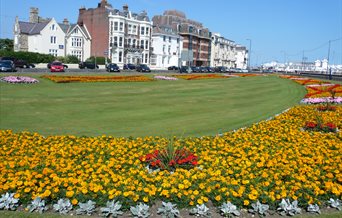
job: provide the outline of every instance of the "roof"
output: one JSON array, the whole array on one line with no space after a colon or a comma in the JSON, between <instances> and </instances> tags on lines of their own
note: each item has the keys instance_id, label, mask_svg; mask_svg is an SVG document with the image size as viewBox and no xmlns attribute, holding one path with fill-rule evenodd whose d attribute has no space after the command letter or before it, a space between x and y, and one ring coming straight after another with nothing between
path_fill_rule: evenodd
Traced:
<instances>
[{"instance_id":1,"label":"roof","mask_svg":"<svg viewBox=\"0 0 342 218\"><path fill-rule=\"evenodd\" d=\"M45 27L49 22L38 23L34 23L19 21L19 28L21 32L22 33L31 35L38 34L42 31L41 30L45 28Z\"/></svg>"}]
</instances>

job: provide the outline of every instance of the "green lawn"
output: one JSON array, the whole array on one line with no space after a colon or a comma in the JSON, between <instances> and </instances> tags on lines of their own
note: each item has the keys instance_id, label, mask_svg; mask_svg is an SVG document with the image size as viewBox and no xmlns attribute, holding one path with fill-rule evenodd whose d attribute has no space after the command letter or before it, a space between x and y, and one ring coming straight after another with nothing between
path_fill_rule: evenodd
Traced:
<instances>
[{"instance_id":1,"label":"green lawn","mask_svg":"<svg viewBox=\"0 0 342 218\"><path fill-rule=\"evenodd\" d=\"M12 84L0 83L0 129L6 129L34 131L44 135L67 134L93 136L97 135L130 136L139 136L158 135L168 137L172 135L181 136L193 136L212 135L222 132L246 126L274 115L298 103L305 94L304 87L286 79L282 79L275 76L263 76L238 78L195 80L191 81L184 80L172 81L97 83L72 83L58 84L48 80L40 78L38 74L24 74L40 79L40 84ZM0 74L1 77L9 74Z\"/></svg>"}]
</instances>

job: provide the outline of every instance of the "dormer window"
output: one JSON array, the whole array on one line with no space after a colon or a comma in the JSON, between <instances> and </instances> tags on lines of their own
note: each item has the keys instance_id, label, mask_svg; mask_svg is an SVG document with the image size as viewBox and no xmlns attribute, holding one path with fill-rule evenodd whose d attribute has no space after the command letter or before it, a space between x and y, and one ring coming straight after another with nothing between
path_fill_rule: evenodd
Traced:
<instances>
[{"instance_id":1,"label":"dormer window","mask_svg":"<svg viewBox=\"0 0 342 218\"><path fill-rule=\"evenodd\" d=\"M74 30L74 34L78 34L78 29L77 28Z\"/></svg>"},{"instance_id":2,"label":"dormer window","mask_svg":"<svg viewBox=\"0 0 342 218\"><path fill-rule=\"evenodd\" d=\"M55 30L55 24L52 24L50 28L51 30Z\"/></svg>"}]
</instances>

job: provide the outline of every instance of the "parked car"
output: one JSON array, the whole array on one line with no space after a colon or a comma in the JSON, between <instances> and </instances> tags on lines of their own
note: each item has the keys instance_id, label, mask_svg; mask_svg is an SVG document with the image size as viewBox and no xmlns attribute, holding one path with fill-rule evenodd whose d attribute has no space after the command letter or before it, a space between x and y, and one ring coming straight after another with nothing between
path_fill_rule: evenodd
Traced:
<instances>
[{"instance_id":1,"label":"parked car","mask_svg":"<svg viewBox=\"0 0 342 218\"><path fill-rule=\"evenodd\" d=\"M205 67L207 72L215 72L215 69L211 67L207 66L208 67Z\"/></svg>"},{"instance_id":2,"label":"parked car","mask_svg":"<svg viewBox=\"0 0 342 218\"><path fill-rule=\"evenodd\" d=\"M231 72L240 73L248 73L248 70L246 69L237 68L233 68L232 70L231 68Z\"/></svg>"},{"instance_id":3,"label":"parked car","mask_svg":"<svg viewBox=\"0 0 342 218\"><path fill-rule=\"evenodd\" d=\"M190 69L191 67L192 72L200 72L200 68L195 66L191 66Z\"/></svg>"},{"instance_id":4,"label":"parked car","mask_svg":"<svg viewBox=\"0 0 342 218\"><path fill-rule=\"evenodd\" d=\"M123 69L126 70L132 70L136 69L136 66L133 64L129 64L131 63L127 64L124 64L124 65Z\"/></svg>"},{"instance_id":5,"label":"parked car","mask_svg":"<svg viewBox=\"0 0 342 218\"><path fill-rule=\"evenodd\" d=\"M59 61L55 61L51 62L47 64L47 68L50 69L51 68L51 64L54 62L58 62ZM66 70L68 67L68 65L64 64L63 65Z\"/></svg>"},{"instance_id":6,"label":"parked car","mask_svg":"<svg viewBox=\"0 0 342 218\"><path fill-rule=\"evenodd\" d=\"M179 70L179 67L175 66L170 66L169 65L168 70Z\"/></svg>"},{"instance_id":7,"label":"parked car","mask_svg":"<svg viewBox=\"0 0 342 218\"><path fill-rule=\"evenodd\" d=\"M181 66L180 71L180 73L191 73L192 72L192 68L190 67L189 69L189 66Z\"/></svg>"},{"instance_id":8,"label":"parked car","mask_svg":"<svg viewBox=\"0 0 342 218\"><path fill-rule=\"evenodd\" d=\"M13 62L14 61L6 60L1 60L0 63L0 72L15 72L17 71Z\"/></svg>"},{"instance_id":9,"label":"parked car","mask_svg":"<svg viewBox=\"0 0 342 218\"><path fill-rule=\"evenodd\" d=\"M22 68L34 68L35 66L34 64L30 63L27 62L27 61L19 59L12 57L3 57L0 59L5 61L6 60L11 61L13 62L15 67Z\"/></svg>"},{"instance_id":10,"label":"parked car","mask_svg":"<svg viewBox=\"0 0 342 218\"><path fill-rule=\"evenodd\" d=\"M120 69L118 65L114 63L111 63L106 66L106 71L111 72L120 72Z\"/></svg>"},{"instance_id":11,"label":"parked car","mask_svg":"<svg viewBox=\"0 0 342 218\"><path fill-rule=\"evenodd\" d=\"M226 72L227 72L227 68L223 66L219 66L215 68L215 72L221 72L219 73Z\"/></svg>"},{"instance_id":12,"label":"parked car","mask_svg":"<svg viewBox=\"0 0 342 218\"><path fill-rule=\"evenodd\" d=\"M59 62L55 61L57 62L52 62L50 66L50 72L65 72L65 69L63 63Z\"/></svg>"},{"instance_id":13,"label":"parked car","mask_svg":"<svg viewBox=\"0 0 342 218\"><path fill-rule=\"evenodd\" d=\"M79 68L82 69L86 69L84 68L91 69L99 69L99 66L92 62L80 62L79 64Z\"/></svg>"},{"instance_id":14,"label":"parked car","mask_svg":"<svg viewBox=\"0 0 342 218\"><path fill-rule=\"evenodd\" d=\"M151 72L150 68L145 64L139 64L141 65L137 65L136 70L139 72Z\"/></svg>"}]
</instances>

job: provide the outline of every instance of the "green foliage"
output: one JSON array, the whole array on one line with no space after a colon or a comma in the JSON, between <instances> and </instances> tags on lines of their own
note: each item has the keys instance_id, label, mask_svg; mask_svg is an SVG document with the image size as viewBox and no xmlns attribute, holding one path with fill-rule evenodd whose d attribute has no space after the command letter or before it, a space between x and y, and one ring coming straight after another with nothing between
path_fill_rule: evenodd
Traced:
<instances>
[{"instance_id":1,"label":"green foliage","mask_svg":"<svg viewBox=\"0 0 342 218\"><path fill-rule=\"evenodd\" d=\"M64 62L67 63L74 64L78 64L80 61L77 56L69 55L68 54L65 58Z\"/></svg>"},{"instance_id":2,"label":"green foliage","mask_svg":"<svg viewBox=\"0 0 342 218\"><path fill-rule=\"evenodd\" d=\"M95 57L96 59L96 64L99 65L104 65L106 63L105 59L106 59L105 57L96 57L93 56L89 57L86 61L86 62L90 62L95 63ZM108 63L110 63L110 61L107 57L107 62Z\"/></svg>"},{"instance_id":3,"label":"green foliage","mask_svg":"<svg viewBox=\"0 0 342 218\"><path fill-rule=\"evenodd\" d=\"M11 39L5 38L7 39L0 39L0 50L11 51L13 51L13 40Z\"/></svg>"},{"instance_id":4,"label":"green foliage","mask_svg":"<svg viewBox=\"0 0 342 218\"><path fill-rule=\"evenodd\" d=\"M4 50L0 50L0 57L12 57L23 60L27 61L29 63L47 63L51 62L56 59L55 58L54 56L47 54L43 54L31 52L26 52L22 51L18 52Z\"/></svg>"}]
</instances>

